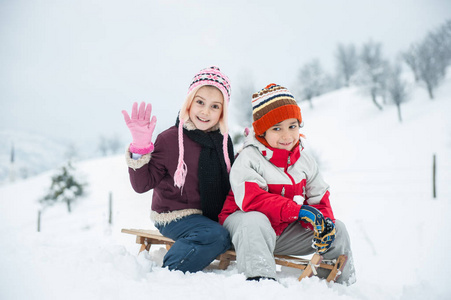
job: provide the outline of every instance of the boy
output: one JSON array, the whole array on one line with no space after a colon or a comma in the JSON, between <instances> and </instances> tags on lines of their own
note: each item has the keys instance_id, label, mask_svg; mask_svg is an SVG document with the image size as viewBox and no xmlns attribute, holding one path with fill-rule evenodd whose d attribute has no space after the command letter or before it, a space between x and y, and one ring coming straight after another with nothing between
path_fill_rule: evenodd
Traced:
<instances>
[{"instance_id":1,"label":"boy","mask_svg":"<svg viewBox=\"0 0 451 300\"><path fill-rule=\"evenodd\" d=\"M349 237L345 225L334 217L329 200L329 187L323 179L313 158L303 150L299 137L299 129L303 124L300 109L291 93L285 88L272 83L252 97L254 135L250 133L243 148L232 167L230 178L232 193L228 197L219 216L219 222L229 230L237 255L238 271L244 273L248 280L276 279L276 268L273 254L286 255L308 255L316 251L326 259L334 259L343 254L347 255L348 259L341 275L336 282L350 284L355 283L355 275ZM318 270L318 276L325 279L330 271Z\"/></svg>"}]
</instances>

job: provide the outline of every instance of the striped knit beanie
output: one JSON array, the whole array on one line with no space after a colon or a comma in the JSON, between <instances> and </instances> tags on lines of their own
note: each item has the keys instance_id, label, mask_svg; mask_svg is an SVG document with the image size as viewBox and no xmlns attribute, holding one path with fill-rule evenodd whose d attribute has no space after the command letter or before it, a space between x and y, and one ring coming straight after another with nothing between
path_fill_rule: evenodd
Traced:
<instances>
[{"instance_id":1,"label":"striped knit beanie","mask_svg":"<svg viewBox=\"0 0 451 300\"><path fill-rule=\"evenodd\" d=\"M229 78L225 74L221 72L219 68L215 66L210 66L210 67L203 69L195 75L189 87L186 99L179 113L179 125L178 129L179 149L179 157L177 169L174 175L174 180L175 186L181 188L184 184L187 172L187 168L184 159L183 132L183 126L189 119L189 109L196 93L201 87L207 85L216 87L221 91L224 99L222 114L219 121L219 127L220 131L223 136L223 149L224 159L226 163L227 169L230 173L231 164L228 154L227 140L228 142L228 104L230 100L231 87Z\"/></svg>"},{"instance_id":2,"label":"striped knit beanie","mask_svg":"<svg viewBox=\"0 0 451 300\"><path fill-rule=\"evenodd\" d=\"M284 87L271 83L259 92L253 94L252 98L253 120L253 126L256 138L261 141L260 135L261 136L271 127L287 119L294 118L298 120L301 127L303 124L300 108L295 100L293 95Z\"/></svg>"}]
</instances>

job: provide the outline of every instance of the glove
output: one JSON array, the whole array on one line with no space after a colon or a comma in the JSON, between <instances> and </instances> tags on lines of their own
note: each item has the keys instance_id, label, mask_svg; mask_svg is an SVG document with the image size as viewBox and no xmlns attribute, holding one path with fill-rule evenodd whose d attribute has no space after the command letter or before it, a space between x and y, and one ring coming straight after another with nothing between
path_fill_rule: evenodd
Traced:
<instances>
[{"instance_id":1,"label":"glove","mask_svg":"<svg viewBox=\"0 0 451 300\"><path fill-rule=\"evenodd\" d=\"M324 231L325 221L322 213L317 209L311 206L307 205L302 205L301 209L299 213L299 220L302 220L311 224L313 227L315 234L320 234Z\"/></svg>"},{"instance_id":2,"label":"glove","mask_svg":"<svg viewBox=\"0 0 451 300\"><path fill-rule=\"evenodd\" d=\"M130 152L144 155L153 151L154 147L151 141L153 132L156 124L156 118L154 115L150 121L152 107L150 103L146 106L144 102L141 103L138 112L138 104L135 102L132 107L131 118L125 110L121 111L124 117L125 122L131 133L132 137L132 142L130 145Z\"/></svg>"},{"instance_id":3,"label":"glove","mask_svg":"<svg viewBox=\"0 0 451 300\"><path fill-rule=\"evenodd\" d=\"M315 231L313 242L313 248L315 248L319 254L323 254L324 253L330 248L332 244L335 239L336 232L334 223L333 222L330 218L326 218L325 221L325 227L324 231L320 234L317 234Z\"/></svg>"}]
</instances>

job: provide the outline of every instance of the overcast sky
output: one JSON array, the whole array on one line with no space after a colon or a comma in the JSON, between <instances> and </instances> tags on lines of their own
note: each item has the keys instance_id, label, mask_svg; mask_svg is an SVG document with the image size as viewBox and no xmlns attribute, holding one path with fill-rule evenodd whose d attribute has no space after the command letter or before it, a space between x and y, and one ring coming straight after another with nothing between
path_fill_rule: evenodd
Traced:
<instances>
[{"instance_id":1,"label":"overcast sky","mask_svg":"<svg viewBox=\"0 0 451 300\"><path fill-rule=\"evenodd\" d=\"M110 136L117 134L127 140L129 135L121 114L122 109L130 110L133 101L150 101L158 118L157 131L161 131L173 124L193 75L202 68L213 64L219 66L232 80L232 93L239 88L240 84L249 80L259 89L272 82L293 88L299 68L311 59L318 58L326 69L332 73L334 66L333 54L338 43L353 43L359 46L370 39L383 43L383 53L391 59L451 17L451 0L380 0L376 1L356 0L231 1L133 0L128 1L110 0L79 0L75 1L47 0L34 1L14 0L0 0L0 129L19 129L74 141L80 144L94 143L100 135Z\"/></svg>"}]
</instances>

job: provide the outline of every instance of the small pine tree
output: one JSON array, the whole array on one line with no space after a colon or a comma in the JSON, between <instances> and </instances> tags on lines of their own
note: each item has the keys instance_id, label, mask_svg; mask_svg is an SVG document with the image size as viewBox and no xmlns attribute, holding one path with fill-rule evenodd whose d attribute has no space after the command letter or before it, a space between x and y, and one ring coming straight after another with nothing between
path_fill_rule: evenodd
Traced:
<instances>
[{"instance_id":1,"label":"small pine tree","mask_svg":"<svg viewBox=\"0 0 451 300\"><path fill-rule=\"evenodd\" d=\"M75 178L74 173L75 169L69 161L65 166L61 167L58 173L53 176L51 185L47 195L40 199L40 203L49 206L54 204L58 202L62 202L67 204L68 212L71 213L71 204L79 197L84 196L84 188L85 184L81 183Z\"/></svg>"}]
</instances>

